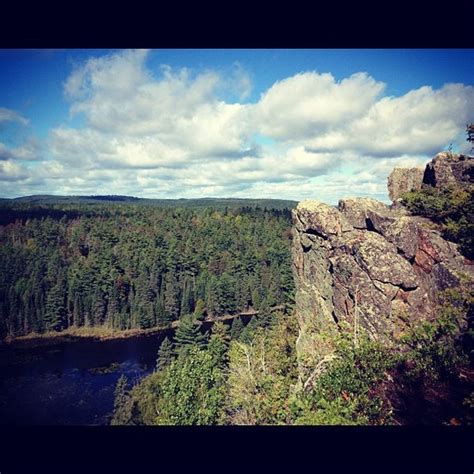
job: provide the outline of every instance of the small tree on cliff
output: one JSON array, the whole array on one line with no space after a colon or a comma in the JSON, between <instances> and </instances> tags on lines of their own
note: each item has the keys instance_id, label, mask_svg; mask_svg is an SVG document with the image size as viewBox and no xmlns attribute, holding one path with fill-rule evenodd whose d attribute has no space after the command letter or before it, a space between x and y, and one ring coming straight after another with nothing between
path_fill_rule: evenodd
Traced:
<instances>
[{"instance_id":1,"label":"small tree on cliff","mask_svg":"<svg viewBox=\"0 0 474 474\"><path fill-rule=\"evenodd\" d=\"M467 137L467 141L471 143L474 143L474 123L471 123L466 126ZM474 148L474 147L470 149L473 150Z\"/></svg>"}]
</instances>

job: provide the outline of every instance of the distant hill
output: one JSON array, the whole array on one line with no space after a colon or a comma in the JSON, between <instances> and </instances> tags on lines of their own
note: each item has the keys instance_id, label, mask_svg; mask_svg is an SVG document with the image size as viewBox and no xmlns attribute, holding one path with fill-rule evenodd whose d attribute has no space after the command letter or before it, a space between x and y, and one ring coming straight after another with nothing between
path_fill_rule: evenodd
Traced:
<instances>
[{"instance_id":1,"label":"distant hill","mask_svg":"<svg viewBox=\"0 0 474 474\"><path fill-rule=\"evenodd\" d=\"M295 208L298 203L297 201L276 199L251 199L229 198L163 199L155 199L139 198L131 196L113 195L68 196L50 195L32 195L9 199L1 199L2 204L9 203L21 203L39 205L83 204L85 203L96 204L110 202L116 203L133 204L163 207L188 207L197 208L212 207L218 209L242 207L254 207L280 209L290 209Z\"/></svg>"}]
</instances>

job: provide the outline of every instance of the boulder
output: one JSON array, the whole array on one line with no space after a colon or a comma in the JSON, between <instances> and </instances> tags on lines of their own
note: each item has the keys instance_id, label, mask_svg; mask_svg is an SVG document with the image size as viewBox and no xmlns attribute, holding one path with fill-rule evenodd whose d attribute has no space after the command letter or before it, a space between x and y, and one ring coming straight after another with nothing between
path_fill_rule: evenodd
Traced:
<instances>
[{"instance_id":1,"label":"boulder","mask_svg":"<svg viewBox=\"0 0 474 474\"><path fill-rule=\"evenodd\" d=\"M335 208L323 203L316 201L303 201L298 204L296 211L293 211L293 221L296 227L300 230L327 238L331 235L340 235L345 230L349 230L351 227L347 222L342 214Z\"/></svg>"},{"instance_id":2,"label":"boulder","mask_svg":"<svg viewBox=\"0 0 474 474\"><path fill-rule=\"evenodd\" d=\"M394 202L398 200L404 193L414 190L420 190L422 185L424 174L424 167L405 168L395 167L388 178L388 191L390 199Z\"/></svg>"}]
</instances>

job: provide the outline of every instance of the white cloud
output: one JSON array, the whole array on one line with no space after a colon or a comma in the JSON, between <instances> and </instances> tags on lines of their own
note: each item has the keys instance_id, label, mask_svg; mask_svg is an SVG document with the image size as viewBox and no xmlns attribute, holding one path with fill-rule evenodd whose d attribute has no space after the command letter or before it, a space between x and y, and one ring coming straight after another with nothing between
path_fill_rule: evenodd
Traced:
<instances>
[{"instance_id":1,"label":"white cloud","mask_svg":"<svg viewBox=\"0 0 474 474\"><path fill-rule=\"evenodd\" d=\"M399 97L382 97L385 85L366 73L357 73L338 81L329 73L303 72L275 83L254 103L245 103L252 89L251 75L237 62L226 71L175 69L165 65L151 71L147 65L148 50L120 52L90 59L77 65L64 83L64 93L69 101L71 114L84 116L85 125L78 128L62 126L51 130L47 145L51 157L30 166L26 161L38 156L37 148L27 143L12 149L0 143L2 194L11 195L15 179L18 185L13 194L43 192L74 194L125 194L153 197L232 196L238 197L314 198L333 203L348 195L367 195L386 200L386 179L394 166L423 164L449 142L464 142L464 126L467 121L474 121L474 93L472 87L461 84L448 84L439 89L423 87ZM3 117L16 117L15 112L0 108L0 123ZM256 141L255 136L272 139L268 143ZM19 116L12 119L27 124L27 119Z\"/></svg>"},{"instance_id":2,"label":"white cloud","mask_svg":"<svg viewBox=\"0 0 474 474\"><path fill-rule=\"evenodd\" d=\"M143 82L147 79L147 73L144 66L144 63L148 54L148 50L126 50L121 52L87 60L84 64L77 65L64 84L65 95L72 99L84 98L97 91L103 91L108 95L122 96L125 94L133 93L137 85Z\"/></svg>"},{"instance_id":3,"label":"white cloud","mask_svg":"<svg viewBox=\"0 0 474 474\"><path fill-rule=\"evenodd\" d=\"M314 72L305 72L275 83L268 91L263 94L257 106L257 119L262 134L278 139L287 140L293 140L311 137L332 126L347 122L363 115L375 101L383 90L385 85L376 81L366 73L357 73L339 82L329 73L321 74Z\"/></svg>"},{"instance_id":4,"label":"white cloud","mask_svg":"<svg viewBox=\"0 0 474 474\"><path fill-rule=\"evenodd\" d=\"M0 181L15 181L22 180L28 177L28 174L24 168L19 164L12 161L0 161Z\"/></svg>"},{"instance_id":5,"label":"white cloud","mask_svg":"<svg viewBox=\"0 0 474 474\"><path fill-rule=\"evenodd\" d=\"M474 119L474 87L461 84L447 84L437 91L427 86L409 92L402 97L385 97L376 102L365 115L349 123L333 129L310 140L307 145L317 150L334 151L350 149L366 155L385 156L399 156L405 153L423 153L431 155L439 151L448 143L455 140L467 122Z\"/></svg>"},{"instance_id":6,"label":"white cloud","mask_svg":"<svg viewBox=\"0 0 474 474\"><path fill-rule=\"evenodd\" d=\"M13 148L12 147L8 147L4 144L0 142L0 161L7 160L34 160L38 158L39 148L36 141L31 140L21 146Z\"/></svg>"},{"instance_id":7,"label":"white cloud","mask_svg":"<svg viewBox=\"0 0 474 474\"><path fill-rule=\"evenodd\" d=\"M7 122L16 122L22 125L28 125L29 121L27 119L17 112L13 110L1 107L0 108L0 124Z\"/></svg>"},{"instance_id":8,"label":"white cloud","mask_svg":"<svg viewBox=\"0 0 474 474\"><path fill-rule=\"evenodd\" d=\"M216 72L206 71L194 76L186 69L175 71L165 64L161 68L161 77L155 80L145 66L147 51L127 51L115 55L91 59L81 67L77 67L65 83L65 92L73 101L71 107L71 114L84 114L87 122L87 135L97 134L96 138L101 142L108 140L110 146L115 148L113 164L120 160L133 167L160 165L171 160L192 160L208 156L233 157L245 151L249 134L247 106L239 104L229 104L216 98L216 93L221 87L236 88L241 96L249 93L249 80L239 64L235 67L232 80L220 77ZM53 130L53 139L59 136ZM71 129L69 135L77 132Z\"/></svg>"}]
</instances>

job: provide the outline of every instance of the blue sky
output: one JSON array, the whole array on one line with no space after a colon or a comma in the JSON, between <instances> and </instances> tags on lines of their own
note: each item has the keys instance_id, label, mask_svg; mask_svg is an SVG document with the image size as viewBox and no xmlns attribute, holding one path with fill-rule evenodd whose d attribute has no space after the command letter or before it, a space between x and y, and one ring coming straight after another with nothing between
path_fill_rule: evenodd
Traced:
<instances>
[{"instance_id":1,"label":"blue sky","mask_svg":"<svg viewBox=\"0 0 474 474\"><path fill-rule=\"evenodd\" d=\"M146 197L187 197L210 196L313 198L332 203L347 195L366 195L386 200L386 178L394 166L421 165L452 142L456 150L465 151L464 128L467 121L474 121L474 50L207 50L0 50L0 197L40 193L61 194L129 194Z\"/></svg>"}]
</instances>

